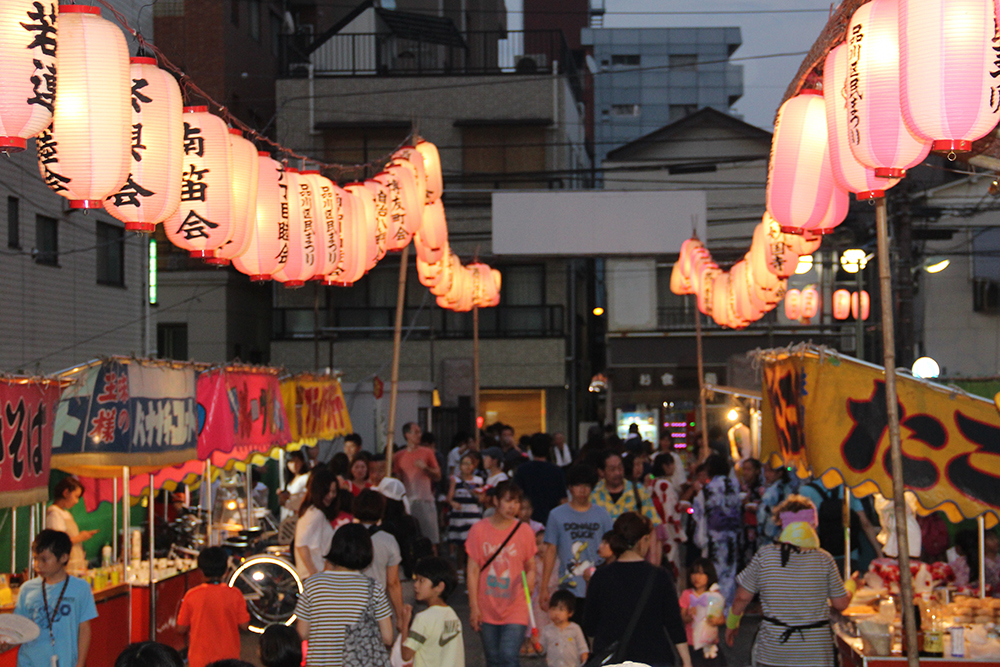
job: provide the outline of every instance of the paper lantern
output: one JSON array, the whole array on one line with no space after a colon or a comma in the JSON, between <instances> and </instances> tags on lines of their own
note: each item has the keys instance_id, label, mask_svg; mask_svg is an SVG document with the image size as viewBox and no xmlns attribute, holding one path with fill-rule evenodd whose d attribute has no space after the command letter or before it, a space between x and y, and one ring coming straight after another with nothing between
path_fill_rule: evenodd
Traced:
<instances>
[{"instance_id":1,"label":"paper lantern","mask_svg":"<svg viewBox=\"0 0 1000 667\"><path fill-rule=\"evenodd\" d=\"M103 19L98 8L84 5L61 5L59 9L56 66L58 74L58 93L53 104L53 119L46 151L57 155L57 164L44 162L50 155L39 153L43 176L51 190L70 200L70 207L76 209L102 208L107 197L121 190L129 175L132 154L131 145L132 107L130 103L131 84L128 51L123 33L115 24Z\"/></svg>"},{"instance_id":2,"label":"paper lantern","mask_svg":"<svg viewBox=\"0 0 1000 667\"><path fill-rule=\"evenodd\" d=\"M56 26L57 20L56 3L51 0L6 0L0 4L0 151L11 153L25 150L28 138L35 136L47 127L52 120L56 73Z\"/></svg>"},{"instance_id":3,"label":"paper lantern","mask_svg":"<svg viewBox=\"0 0 1000 667\"><path fill-rule=\"evenodd\" d=\"M812 285L802 290L801 295L801 314L803 318L810 319L818 315L820 307L820 299L818 291Z\"/></svg>"},{"instance_id":4,"label":"paper lantern","mask_svg":"<svg viewBox=\"0 0 1000 667\"><path fill-rule=\"evenodd\" d=\"M416 150L420 152L423 157L423 163L426 179L426 204L431 204L439 200L443 192L443 180L440 156L437 148L434 144L427 141L421 140L416 145Z\"/></svg>"},{"instance_id":5,"label":"paper lantern","mask_svg":"<svg viewBox=\"0 0 1000 667\"><path fill-rule=\"evenodd\" d=\"M375 221L375 236L377 251L377 261L381 261L389 248L389 199L390 195L387 187L380 182L373 179L366 179L363 184L371 191L373 200Z\"/></svg>"},{"instance_id":6,"label":"paper lantern","mask_svg":"<svg viewBox=\"0 0 1000 667\"><path fill-rule=\"evenodd\" d=\"M784 296L784 303L785 315L789 320L798 321L802 316L802 293L797 289L789 289Z\"/></svg>"},{"instance_id":7,"label":"paper lantern","mask_svg":"<svg viewBox=\"0 0 1000 667\"><path fill-rule=\"evenodd\" d=\"M922 140L912 134L903 120L900 98L899 44L898 39L898 0L872 0L857 9L852 17L847 34L848 52L847 103L848 140L853 156L862 164L874 170L876 176L884 178L903 178L907 169L920 163L929 153L931 142Z\"/></svg>"},{"instance_id":8,"label":"paper lantern","mask_svg":"<svg viewBox=\"0 0 1000 667\"><path fill-rule=\"evenodd\" d=\"M397 166L395 173L387 170L375 175L373 179L385 188L387 214L386 246L387 250L400 250L408 244L413 234L407 227L407 205L409 198L403 191L403 186L397 172L405 168Z\"/></svg>"},{"instance_id":9,"label":"paper lantern","mask_svg":"<svg viewBox=\"0 0 1000 667\"><path fill-rule=\"evenodd\" d=\"M230 127L231 171L232 205L230 217L232 228L232 235L229 241L217 251L213 257L206 260L209 264L220 265L227 265L234 259L247 251L252 240L255 225L257 188L259 172L258 152L253 144L242 136L242 130Z\"/></svg>"},{"instance_id":10,"label":"paper lantern","mask_svg":"<svg viewBox=\"0 0 1000 667\"><path fill-rule=\"evenodd\" d=\"M698 289L696 294L698 310L702 313L709 316L712 314L713 300L713 288L716 276L721 272L717 265L712 262L705 262L699 268L696 282Z\"/></svg>"},{"instance_id":11,"label":"paper lantern","mask_svg":"<svg viewBox=\"0 0 1000 667\"><path fill-rule=\"evenodd\" d=\"M841 189L836 183L832 190L830 200L827 211L823 218L815 228L801 230L805 233L815 234L820 236L832 233L845 219L849 210L850 201L848 192Z\"/></svg>"},{"instance_id":12,"label":"paper lantern","mask_svg":"<svg viewBox=\"0 0 1000 667\"><path fill-rule=\"evenodd\" d=\"M455 255L449 249L445 258L440 277L436 284L430 287L429 290L432 294L438 297L442 297L450 292L458 274L462 269L461 263Z\"/></svg>"},{"instance_id":13,"label":"paper lantern","mask_svg":"<svg viewBox=\"0 0 1000 667\"><path fill-rule=\"evenodd\" d=\"M861 291L859 300L859 293L856 292L851 295L851 314L855 319L859 319L859 302L860 304L860 320L867 320L870 313L870 298L867 291Z\"/></svg>"},{"instance_id":14,"label":"paper lantern","mask_svg":"<svg viewBox=\"0 0 1000 667\"><path fill-rule=\"evenodd\" d=\"M315 201L310 180L302 177L297 169L287 168L286 173L288 192L289 244L286 263L272 274L272 279L283 284L287 288L299 288L314 276L317 259L315 216Z\"/></svg>"},{"instance_id":15,"label":"paper lantern","mask_svg":"<svg viewBox=\"0 0 1000 667\"><path fill-rule=\"evenodd\" d=\"M416 200L418 205L418 210L427 203L427 180L423 154L417 150L414 146L404 146L396 151L392 157L394 163L398 163L409 168L411 170L417 190Z\"/></svg>"},{"instance_id":16,"label":"paper lantern","mask_svg":"<svg viewBox=\"0 0 1000 667\"><path fill-rule=\"evenodd\" d=\"M288 187L284 167L266 152L258 152L258 183L254 214L254 228L246 252L234 258L232 264L239 271L249 276L251 281L257 282L270 280L272 274L282 268L287 260L289 233Z\"/></svg>"},{"instance_id":17,"label":"paper lantern","mask_svg":"<svg viewBox=\"0 0 1000 667\"><path fill-rule=\"evenodd\" d=\"M731 316L729 303L730 281L730 274L725 271L720 271L713 279L711 316L715 323L721 326L729 328L733 328L735 325Z\"/></svg>"},{"instance_id":18,"label":"paper lantern","mask_svg":"<svg viewBox=\"0 0 1000 667\"><path fill-rule=\"evenodd\" d=\"M822 236L818 235L814 235L809 230L804 233L799 235L787 235L786 239L796 253L800 256L813 254L820 248L822 241Z\"/></svg>"},{"instance_id":19,"label":"paper lantern","mask_svg":"<svg viewBox=\"0 0 1000 667\"><path fill-rule=\"evenodd\" d=\"M308 179L314 198L314 227L317 249L317 256L312 279L321 280L335 268L340 261L341 248L340 219L338 207L337 185L317 171L304 171L300 173L300 178Z\"/></svg>"},{"instance_id":20,"label":"paper lantern","mask_svg":"<svg viewBox=\"0 0 1000 667\"><path fill-rule=\"evenodd\" d=\"M416 265L420 284L426 287L433 287L441 278L442 271L446 262L447 252L447 247L442 254L442 259L434 263L427 263L417 258Z\"/></svg>"},{"instance_id":21,"label":"paper lantern","mask_svg":"<svg viewBox=\"0 0 1000 667\"><path fill-rule=\"evenodd\" d=\"M349 286L364 276L367 264L366 256L367 246L364 235L366 231L366 224L362 218L364 205L350 192L335 186L337 197L341 235L341 247L340 262L334 270L326 274L323 284L337 286Z\"/></svg>"},{"instance_id":22,"label":"paper lantern","mask_svg":"<svg viewBox=\"0 0 1000 667\"><path fill-rule=\"evenodd\" d=\"M365 272L370 271L378 262L378 250L376 237L377 233L374 200L371 190L365 187L363 183L353 183L346 186L345 190L355 196L356 203L359 207L357 217L361 224L361 239L362 243L361 256Z\"/></svg>"},{"instance_id":23,"label":"paper lantern","mask_svg":"<svg viewBox=\"0 0 1000 667\"><path fill-rule=\"evenodd\" d=\"M845 320L850 315L851 305L851 294L848 290L838 289L833 293L832 302L832 313L835 320Z\"/></svg>"},{"instance_id":24,"label":"paper lantern","mask_svg":"<svg viewBox=\"0 0 1000 667\"><path fill-rule=\"evenodd\" d=\"M765 212L762 223L762 229L764 244L764 257L766 269L779 278L787 278L793 274L798 263L798 254L786 238L786 234L782 230L782 226L769 214Z\"/></svg>"},{"instance_id":25,"label":"paper lantern","mask_svg":"<svg viewBox=\"0 0 1000 667\"><path fill-rule=\"evenodd\" d=\"M387 172L398 181L400 197L404 203L404 214L403 225L410 236L416 233L422 224L423 193L418 184L418 176L415 168L411 162L396 160L386 168Z\"/></svg>"},{"instance_id":26,"label":"paper lantern","mask_svg":"<svg viewBox=\"0 0 1000 667\"><path fill-rule=\"evenodd\" d=\"M437 261L443 254L443 250L448 238L448 233L444 207L441 200L425 205L423 214L424 220L420 229L415 236L415 248L418 257L429 263Z\"/></svg>"},{"instance_id":27,"label":"paper lantern","mask_svg":"<svg viewBox=\"0 0 1000 667\"><path fill-rule=\"evenodd\" d=\"M174 77L157 66L155 58L131 57L131 156L130 171L124 186L104 202L104 207L111 215L125 223L126 231L153 232L157 224L165 220L175 212L180 203L183 145L182 95Z\"/></svg>"},{"instance_id":28,"label":"paper lantern","mask_svg":"<svg viewBox=\"0 0 1000 667\"><path fill-rule=\"evenodd\" d=\"M834 184L828 153L825 104L821 92L807 89L783 103L777 114L769 161L766 194L766 210L778 221L784 231L793 233L817 227L827 213Z\"/></svg>"},{"instance_id":29,"label":"paper lantern","mask_svg":"<svg viewBox=\"0 0 1000 667\"><path fill-rule=\"evenodd\" d=\"M835 182L841 189L854 193L857 200L869 200L884 197L885 191L898 183L900 179L890 179L878 178L873 170L858 162L851 151L848 135L848 95L847 84L848 62L848 48L846 43L841 43L829 52L825 61L823 79L830 156L832 171Z\"/></svg>"},{"instance_id":30,"label":"paper lantern","mask_svg":"<svg viewBox=\"0 0 1000 667\"><path fill-rule=\"evenodd\" d=\"M206 106L184 107L182 182L179 207L164 223L164 230L168 238L175 246L188 250L192 257L210 258L233 237L234 226L232 222L233 199L232 186L232 152L229 130L221 119L209 113Z\"/></svg>"},{"instance_id":31,"label":"paper lantern","mask_svg":"<svg viewBox=\"0 0 1000 667\"><path fill-rule=\"evenodd\" d=\"M900 97L903 116L909 130L920 139L932 141L932 151L971 151L973 141L989 133L1000 119L1000 69L994 39L996 31L994 0L899 0L899 37Z\"/></svg>"}]
</instances>

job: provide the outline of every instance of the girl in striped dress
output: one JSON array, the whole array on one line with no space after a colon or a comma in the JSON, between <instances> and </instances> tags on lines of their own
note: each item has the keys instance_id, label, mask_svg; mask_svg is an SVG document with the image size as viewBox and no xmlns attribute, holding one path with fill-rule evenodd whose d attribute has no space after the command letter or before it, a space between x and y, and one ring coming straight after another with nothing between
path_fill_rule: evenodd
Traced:
<instances>
[{"instance_id":1,"label":"girl in striped dress","mask_svg":"<svg viewBox=\"0 0 1000 667\"><path fill-rule=\"evenodd\" d=\"M448 539L453 544L456 555L460 561L464 560L464 544L470 527L481 519L483 515L483 508L478 502L475 494L484 483L482 478L475 474L476 458L470 454L465 454L460 461L458 474L451 476L447 500L450 507L448 533Z\"/></svg>"}]
</instances>

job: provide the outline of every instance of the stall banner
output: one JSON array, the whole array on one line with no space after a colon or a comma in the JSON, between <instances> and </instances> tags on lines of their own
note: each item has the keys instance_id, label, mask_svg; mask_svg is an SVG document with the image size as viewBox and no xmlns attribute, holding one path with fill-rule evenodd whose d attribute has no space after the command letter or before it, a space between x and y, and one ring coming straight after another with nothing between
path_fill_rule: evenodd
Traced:
<instances>
[{"instance_id":1,"label":"stall banner","mask_svg":"<svg viewBox=\"0 0 1000 667\"><path fill-rule=\"evenodd\" d=\"M796 350L764 353L762 461L776 451L803 476L811 472L829 486L843 481L861 496L877 491L891 498L891 465L883 369L879 367L810 347ZM896 378L905 486L916 494L924 511L943 510L953 522L987 513L988 523L995 523L1000 514L1000 415L993 403L962 392L904 375Z\"/></svg>"},{"instance_id":2,"label":"stall banner","mask_svg":"<svg viewBox=\"0 0 1000 667\"><path fill-rule=\"evenodd\" d=\"M111 360L79 370L67 378L73 380L64 390L57 411L52 446L53 466L63 468L71 466L167 466L195 458L197 449L195 375L193 368L175 368L169 365L147 364L130 360Z\"/></svg>"},{"instance_id":3,"label":"stall banner","mask_svg":"<svg viewBox=\"0 0 1000 667\"><path fill-rule=\"evenodd\" d=\"M0 380L0 490L0 507L16 507L47 501L54 416L59 399L60 389L58 382L42 380L36 381Z\"/></svg>"},{"instance_id":4,"label":"stall banner","mask_svg":"<svg viewBox=\"0 0 1000 667\"><path fill-rule=\"evenodd\" d=\"M302 440L328 440L354 432L340 383L337 378L306 375L300 375L281 382L281 389L292 442L298 442Z\"/></svg>"},{"instance_id":5,"label":"stall banner","mask_svg":"<svg viewBox=\"0 0 1000 667\"><path fill-rule=\"evenodd\" d=\"M84 489L81 499L88 513L95 511L102 502L120 503L122 499L122 483L121 476L113 477L91 477L80 473L77 477ZM194 485L205 472L205 462L193 459L182 464L164 467L153 472L152 488L157 491L163 489L172 492L182 484ZM143 496L147 496L150 485L150 472L141 472L130 476L129 483L129 491L132 505L139 503ZM85 473L87 468L74 468L74 471L81 470Z\"/></svg>"},{"instance_id":6,"label":"stall banner","mask_svg":"<svg viewBox=\"0 0 1000 667\"><path fill-rule=\"evenodd\" d=\"M272 448L286 445L290 438L280 384L276 375L270 373L217 369L200 374L197 383L198 415L198 458L204 460L211 458L213 465L221 467L234 460L242 461L257 453L268 453Z\"/></svg>"}]
</instances>

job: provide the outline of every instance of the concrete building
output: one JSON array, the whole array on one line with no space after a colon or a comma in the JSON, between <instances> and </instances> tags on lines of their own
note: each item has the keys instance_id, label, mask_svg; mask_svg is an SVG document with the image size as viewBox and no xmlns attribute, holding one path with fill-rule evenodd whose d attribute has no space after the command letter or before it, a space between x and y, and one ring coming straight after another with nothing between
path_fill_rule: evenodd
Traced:
<instances>
[{"instance_id":1,"label":"concrete building","mask_svg":"<svg viewBox=\"0 0 1000 667\"><path fill-rule=\"evenodd\" d=\"M610 151L705 107L727 113L743 94L743 67L730 63L729 59L742 43L739 27L715 28L585 28L582 33L582 42L592 56L594 107L593 119L595 164L600 164Z\"/></svg>"}]
</instances>

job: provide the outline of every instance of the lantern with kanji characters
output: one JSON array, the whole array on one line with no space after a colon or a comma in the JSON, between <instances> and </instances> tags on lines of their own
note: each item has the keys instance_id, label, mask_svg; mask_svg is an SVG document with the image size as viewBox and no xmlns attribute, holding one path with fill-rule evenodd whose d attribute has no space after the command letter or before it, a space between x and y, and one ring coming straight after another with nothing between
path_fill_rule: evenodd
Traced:
<instances>
[{"instance_id":1,"label":"lantern with kanji characters","mask_svg":"<svg viewBox=\"0 0 1000 667\"><path fill-rule=\"evenodd\" d=\"M711 318L719 325L730 328L735 327L730 311L729 301L730 283L730 274L726 271L721 271L713 277Z\"/></svg>"},{"instance_id":2,"label":"lantern with kanji characters","mask_svg":"<svg viewBox=\"0 0 1000 667\"><path fill-rule=\"evenodd\" d=\"M315 219L316 207L310 180L302 176L297 169L287 168L286 175L288 185L289 235L289 244L286 264L272 274L272 279L283 284L287 288L298 288L314 277L317 260L317 245Z\"/></svg>"},{"instance_id":3,"label":"lantern with kanji characters","mask_svg":"<svg viewBox=\"0 0 1000 667\"><path fill-rule=\"evenodd\" d=\"M427 180L423 154L413 146L404 146L393 153L392 161L407 167L411 170L417 190L417 197L418 211L427 201Z\"/></svg>"},{"instance_id":4,"label":"lantern with kanji characters","mask_svg":"<svg viewBox=\"0 0 1000 667\"><path fill-rule=\"evenodd\" d=\"M206 106L184 107L183 122L183 142L184 156L182 165L180 203L178 210L164 222L164 230L169 240L176 246L189 251L192 257L210 258L233 237L234 226L232 222L233 197L232 186L232 151L229 131L222 119L209 113Z\"/></svg>"},{"instance_id":5,"label":"lantern with kanji characters","mask_svg":"<svg viewBox=\"0 0 1000 667\"><path fill-rule=\"evenodd\" d=\"M847 34L847 111L848 139L851 150L858 162L874 170L876 176L884 178L903 178L907 169L920 163L929 153L932 144L913 135L903 120L900 93L898 0L872 0L857 9L851 19Z\"/></svg>"},{"instance_id":6,"label":"lantern with kanji characters","mask_svg":"<svg viewBox=\"0 0 1000 667\"><path fill-rule=\"evenodd\" d=\"M799 256L787 239L781 225L769 214L765 212L762 223L762 233L764 245L764 257L766 269L779 278L787 278L793 274L797 265Z\"/></svg>"},{"instance_id":7,"label":"lantern with kanji characters","mask_svg":"<svg viewBox=\"0 0 1000 667\"><path fill-rule=\"evenodd\" d=\"M786 238L792 248L799 256L812 254L818 250L822 242L822 236L818 235L814 235L809 230L802 234L794 235L787 235Z\"/></svg>"},{"instance_id":8,"label":"lantern with kanji characters","mask_svg":"<svg viewBox=\"0 0 1000 667\"><path fill-rule=\"evenodd\" d=\"M829 158L824 99L820 91L805 89L798 95L789 99L779 108L772 140L766 191L767 210L786 232L795 233L816 227L827 213L834 184Z\"/></svg>"},{"instance_id":9,"label":"lantern with kanji characters","mask_svg":"<svg viewBox=\"0 0 1000 667\"><path fill-rule=\"evenodd\" d=\"M52 123L47 141L40 146L39 157L42 174L49 188L70 201L70 207L76 209L102 208L107 197L121 190L128 179L132 155L131 148L132 107L130 103L131 84L128 51L123 33L115 24L102 18L98 7L79 5L61 5L59 9L56 66L58 74L58 93L54 99Z\"/></svg>"},{"instance_id":10,"label":"lantern with kanji characters","mask_svg":"<svg viewBox=\"0 0 1000 667\"><path fill-rule=\"evenodd\" d=\"M821 304L819 294L814 286L809 286L801 291L801 314L803 318L810 319L817 316Z\"/></svg>"},{"instance_id":11,"label":"lantern with kanji characters","mask_svg":"<svg viewBox=\"0 0 1000 667\"><path fill-rule=\"evenodd\" d=\"M231 171L232 205L230 219L233 230L229 242L217 250L214 256L206 260L210 264L227 265L236 257L240 256L248 250L252 238L256 213L255 204L257 193L259 162L256 147L242 135L242 131L231 127L229 138L232 158Z\"/></svg>"},{"instance_id":12,"label":"lantern with kanji characters","mask_svg":"<svg viewBox=\"0 0 1000 667\"><path fill-rule=\"evenodd\" d=\"M1000 119L1000 64L996 48L1000 48L994 39L996 31L994 1L988 0L899 0L900 97L903 116L908 128L919 138L932 141L932 151L970 151L973 141L989 133Z\"/></svg>"},{"instance_id":13,"label":"lantern with kanji characters","mask_svg":"<svg viewBox=\"0 0 1000 667\"><path fill-rule=\"evenodd\" d=\"M405 168L397 166L395 171L385 170L375 175L372 180L381 185L384 193L376 193L376 201L377 207L381 205L381 196L385 197L384 205L386 209L385 218L387 222L386 237L386 247L388 251L400 250L408 244L413 234L407 227L407 208L410 198L403 191L403 183L398 173ZM376 187L371 184L367 187Z\"/></svg>"},{"instance_id":14,"label":"lantern with kanji characters","mask_svg":"<svg viewBox=\"0 0 1000 667\"><path fill-rule=\"evenodd\" d=\"M314 268L313 279L322 279L339 264L342 250L342 242L340 230L340 218L338 208L337 185L317 171L305 171L300 173L300 178L308 179L311 184L315 207L314 222L317 250L316 264Z\"/></svg>"},{"instance_id":15,"label":"lantern with kanji characters","mask_svg":"<svg viewBox=\"0 0 1000 667\"><path fill-rule=\"evenodd\" d=\"M700 312L707 315L712 315L713 299L713 289L715 278L721 271L717 265L709 260L703 263L698 267L696 283L697 290L696 294L697 300L697 306Z\"/></svg>"},{"instance_id":16,"label":"lantern with kanji characters","mask_svg":"<svg viewBox=\"0 0 1000 667\"><path fill-rule=\"evenodd\" d=\"M849 143L847 74L848 70L848 46L844 42L829 51L825 61L823 77L830 156L832 171L835 182L840 188L849 192L854 192L857 200L869 200L883 197L885 191L898 183L898 179L877 178L874 171L857 161L852 152Z\"/></svg>"},{"instance_id":17,"label":"lantern with kanji characters","mask_svg":"<svg viewBox=\"0 0 1000 667\"><path fill-rule=\"evenodd\" d=\"M442 169L440 157L437 147L432 143L425 140L422 140L416 143L416 150L420 152L423 157L423 163L426 179L426 198L425 203L430 204L438 201L443 192L443 182Z\"/></svg>"},{"instance_id":18,"label":"lantern with kanji characters","mask_svg":"<svg viewBox=\"0 0 1000 667\"><path fill-rule=\"evenodd\" d=\"M420 230L416 234L414 244L417 256L426 262L431 263L437 261L443 254L443 249L447 241L448 233L444 207L442 201L438 200L423 207L423 216L424 220Z\"/></svg>"},{"instance_id":19,"label":"lantern with kanji characters","mask_svg":"<svg viewBox=\"0 0 1000 667\"><path fill-rule=\"evenodd\" d=\"M832 300L832 313L835 320L845 320L850 315L851 303L851 292L844 289L838 289L833 293Z\"/></svg>"},{"instance_id":20,"label":"lantern with kanji characters","mask_svg":"<svg viewBox=\"0 0 1000 667\"><path fill-rule=\"evenodd\" d=\"M337 268L325 275L324 284L338 286L349 286L364 276L366 270L368 246L364 236L367 230L366 224L362 218L364 211L363 204L355 195L348 191L335 186L340 220L341 240L341 258Z\"/></svg>"},{"instance_id":21,"label":"lantern with kanji characters","mask_svg":"<svg viewBox=\"0 0 1000 667\"><path fill-rule=\"evenodd\" d=\"M423 218L422 212L424 204L421 197L424 191L420 187L416 168L412 162L398 159L386 167L386 171L398 180L402 197L405 202L405 212L403 225L410 236L416 233L422 224Z\"/></svg>"},{"instance_id":22,"label":"lantern with kanji characters","mask_svg":"<svg viewBox=\"0 0 1000 667\"><path fill-rule=\"evenodd\" d=\"M48 126L52 119L56 74L57 21L56 4L53 0L6 0L0 4L0 152L17 152L25 150L27 139L38 134Z\"/></svg>"},{"instance_id":23,"label":"lantern with kanji characters","mask_svg":"<svg viewBox=\"0 0 1000 667\"><path fill-rule=\"evenodd\" d=\"M802 293L797 289L788 289L784 296L784 310L786 318L795 321L799 320L802 316Z\"/></svg>"},{"instance_id":24,"label":"lantern with kanji characters","mask_svg":"<svg viewBox=\"0 0 1000 667\"><path fill-rule=\"evenodd\" d=\"M435 284L429 287L429 291L434 295L438 297L442 297L450 292L455 281L457 273L462 269L459 259L449 250L443 260L444 264L439 278Z\"/></svg>"},{"instance_id":25,"label":"lantern with kanji characters","mask_svg":"<svg viewBox=\"0 0 1000 667\"><path fill-rule=\"evenodd\" d=\"M377 261L381 261L390 248L390 239L389 235L390 223L390 193L388 187L379 181L369 178L364 181L364 186L371 191L373 206L376 245L377 249Z\"/></svg>"},{"instance_id":26,"label":"lantern with kanji characters","mask_svg":"<svg viewBox=\"0 0 1000 667\"><path fill-rule=\"evenodd\" d=\"M867 291L860 291L860 298L858 292L854 292L851 296L851 315L856 319L867 320L870 313L870 297Z\"/></svg>"},{"instance_id":27,"label":"lantern with kanji characters","mask_svg":"<svg viewBox=\"0 0 1000 667\"><path fill-rule=\"evenodd\" d=\"M354 195L356 204L359 212L357 217L361 225L361 257L366 274L378 263L379 253L376 236L377 236L376 218L373 194L363 183L358 182L347 185L344 189Z\"/></svg>"},{"instance_id":28,"label":"lantern with kanji characters","mask_svg":"<svg viewBox=\"0 0 1000 667\"><path fill-rule=\"evenodd\" d=\"M120 190L106 199L103 206L114 217L124 222L127 230L149 232L175 212L180 202L181 178L183 158L183 103L180 89L173 76L158 67L155 58L137 57L131 59L131 163L128 178Z\"/></svg>"},{"instance_id":29,"label":"lantern with kanji characters","mask_svg":"<svg viewBox=\"0 0 1000 667\"><path fill-rule=\"evenodd\" d=\"M258 152L258 183L256 200L254 210L254 228L247 251L232 260L233 266L256 282L270 280L272 274L283 267L288 255L289 226L288 215L288 189L284 167L266 152Z\"/></svg>"}]
</instances>

